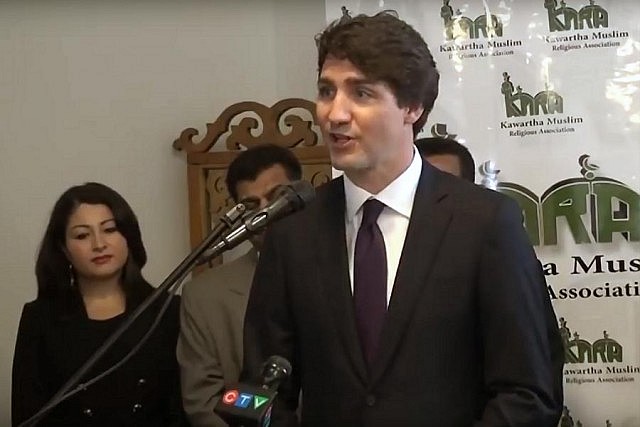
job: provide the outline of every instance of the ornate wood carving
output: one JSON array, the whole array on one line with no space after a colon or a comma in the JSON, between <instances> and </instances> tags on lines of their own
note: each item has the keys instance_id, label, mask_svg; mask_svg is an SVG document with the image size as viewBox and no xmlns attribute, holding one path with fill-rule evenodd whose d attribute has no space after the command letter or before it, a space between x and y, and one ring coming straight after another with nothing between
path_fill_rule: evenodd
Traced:
<instances>
[{"instance_id":1,"label":"ornate wood carving","mask_svg":"<svg viewBox=\"0 0 640 427\"><path fill-rule=\"evenodd\" d=\"M242 146L246 148L262 143L267 142L291 148L295 147L301 144L305 146L316 146L318 142L318 135L311 127L316 122L314 102L299 98L289 98L278 101L271 107L252 101L241 102L227 107L214 122L207 124L207 132L202 141L197 143L192 140L199 132L193 128L188 128L182 131L180 137L173 142L173 147L178 150L183 150L189 153L209 151L218 141L221 136L230 130L226 143L228 150L237 150ZM252 112L259 117L260 121L253 117L243 117L238 124L229 126L235 117ZM301 109L306 111L310 116L311 120L306 120L293 110ZM262 124L261 132L257 134L260 130Z\"/></svg>"},{"instance_id":2,"label":"ornate wood carving","mask_svg":"<svg viewBox=\"0 0 640 427\"><path fill-rule=\"evenodd\" d=\"M316 126L315 103L298 97L278 101L270 107L251 101L236 103L226 108L213 123L206 123L206 135L198 143L193 139L200 133L194 128L184 129L173 143L173 149L187 152L191 246L195 247L207 235L219 218L234 205L226 187L225 178L228 165L241 150L263 143L273 143L290 149L298 158L302 165L304 179L317 186L331 179L331 168L327 150L320 142L320 133Z\"/></svg>"}]
</instances>

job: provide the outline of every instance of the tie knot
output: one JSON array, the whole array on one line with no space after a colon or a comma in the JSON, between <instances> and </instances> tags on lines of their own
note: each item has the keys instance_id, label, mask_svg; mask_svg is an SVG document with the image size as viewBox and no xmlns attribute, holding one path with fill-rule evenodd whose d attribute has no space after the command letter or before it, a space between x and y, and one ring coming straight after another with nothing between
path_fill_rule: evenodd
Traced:
<instances>
[{"instance_id":1,"label":"tie knot","mask_svg":"<svg viewBox=\"0 0 640 427\"><path fill-rule=\"evenodd\" d=\"M385 206L383 203L375 199L368 199L363 205L363 209L362 226L366 226L374 224Z\"/></svg>"}]
</instances>

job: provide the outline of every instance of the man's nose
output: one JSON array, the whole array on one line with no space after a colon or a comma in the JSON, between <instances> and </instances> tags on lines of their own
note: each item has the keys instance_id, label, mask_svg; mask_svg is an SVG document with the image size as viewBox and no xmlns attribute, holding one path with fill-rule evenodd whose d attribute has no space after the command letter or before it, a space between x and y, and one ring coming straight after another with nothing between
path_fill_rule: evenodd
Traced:
<instances>
[{"instance_id":1,"label":"man's nose","mask_svg":"<svg viewBox=\"0 0 640 427\"><path fill-rule=\"evenodd\" d=\"M330 103L329 108L329 112L328 117L329 121L333 124L338 124L349 123L351 116L351 107L348 98L341 93L337 93L336 95Z\"/></svg>"},{"instance_id":2,"label":"man's nose","mask_svg":"<svg viewBox=\"0 0 640 427\"><path fill-rule=\"evenodd\" d=\"M259 209L261 209L267 206L270 201L270 199L265 197L262 197L260 198Z\"/></svg>"}]
</instances>

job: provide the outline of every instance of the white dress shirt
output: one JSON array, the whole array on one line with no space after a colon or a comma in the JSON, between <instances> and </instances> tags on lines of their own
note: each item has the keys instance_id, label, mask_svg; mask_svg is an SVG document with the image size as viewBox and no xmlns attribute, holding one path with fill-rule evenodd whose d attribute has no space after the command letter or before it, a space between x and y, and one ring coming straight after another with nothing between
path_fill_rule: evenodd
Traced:
<instances>
[{"instance_id":1,"label":"white dress shirt","mask_svg":"<svg viewBox=\"0 0 640 427\"><path fill-rule=\"evenodd\" d=\"M346 241L348 253L349 271L352 294L353 292L354 262L355 242L362 219L362 206L369 198L377 199L386 206L376 221L384 237L387 261L387 306L391 297L394 283L411 215L415 195L422 168L422 159L415 147L412 161L408 168L385 188L377 194L373 195L354 184L345 174L344 183L346 201L345 220Z\"/></svg>"}]
</instances>

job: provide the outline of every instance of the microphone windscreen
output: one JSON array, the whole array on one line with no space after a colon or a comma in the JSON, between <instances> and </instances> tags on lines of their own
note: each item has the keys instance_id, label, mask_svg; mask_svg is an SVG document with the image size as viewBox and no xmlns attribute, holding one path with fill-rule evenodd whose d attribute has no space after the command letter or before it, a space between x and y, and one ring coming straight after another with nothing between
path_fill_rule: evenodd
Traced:
<instances>
[{"instance_id":1,"label":"microphone windscreen","mask_svg":"<svg viewBox=\"0 0 640 427\"><path fill-rule=\"evenodd\" d=\"M265 363L265 365L269 365L276 366L282 369L288 373L290 373L292 368L290 362L285 358L281 356L275 355L273 355L269 357Z\"/></svg>"}]
</instances>

